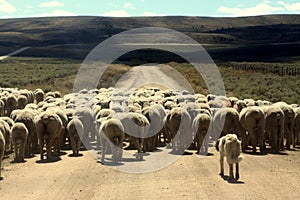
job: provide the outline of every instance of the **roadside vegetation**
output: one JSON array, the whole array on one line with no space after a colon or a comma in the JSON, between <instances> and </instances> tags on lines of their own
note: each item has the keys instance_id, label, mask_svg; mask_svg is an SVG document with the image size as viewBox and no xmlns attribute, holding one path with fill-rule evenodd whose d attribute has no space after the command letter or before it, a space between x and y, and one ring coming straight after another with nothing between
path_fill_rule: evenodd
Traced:
<instances>
[{"instance_id":1,"label":"roadside vegetation","mask_svg":"<svg viewBox=\"0 0 300 200\"><path fill-rule=\"evenodd\" d=\"M81 64L81 60L71 59L45 58L16 57L0 61L0 87L12 87L34 89L39 87L46 91L51 91L58 90L64 94L72 92L73 86L77 71ZM299 96L300 92L300 74L288 75L283 75L270 72L263 72L243 67L243 63L234 63L231 65L226 63L224 64L218 64L219 69L222 76L226 91L227 96L235 96L242 99L249 98L267 100L274 102L283 101L300 104L300 100ZM207 94L208 90L204 81L197 71L190 64L184 63L170 62L169 65L179 72L189 81L195 92ZM104 73L99 83L99 87L108 87L113 86L120 77L132 67L120 64L112 64ZM268 64L256 63L256 66L268 66ZM245 66L249 66L249 63L244 63ZM295 63L293 66L297 66Z\"/></svg>"}]
</instances>

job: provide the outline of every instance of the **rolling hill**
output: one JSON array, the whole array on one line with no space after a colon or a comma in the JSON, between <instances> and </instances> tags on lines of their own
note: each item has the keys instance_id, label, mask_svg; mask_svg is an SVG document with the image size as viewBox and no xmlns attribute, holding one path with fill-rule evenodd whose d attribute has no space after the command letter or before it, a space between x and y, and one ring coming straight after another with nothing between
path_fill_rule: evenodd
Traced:
<instances>
[{"instance_id":1,"label":"rolling hill","mask_svg":"<svg viewBox=\"0 0 300 200\"><path fill-rule=\"evenodd\" d=\"M0 19L0 55L8 53L15 49L26 46L34 47L25 52L21 55L39 57L62 57L83 59L93 47L112 35L116 34L129 29L144 27L163 27L179 31L191 37L204 46L215 60L224 61L265 61L269 62L276 61L286 61L287 57L291 60L298 60L300 56L299 50L300 44L300 15L268 15L264 16L225 18L201 17L166 16L164 17L139 17L121 18L89 16L67 17L26 18L14 19ZM161 52L154 52L154 57L161 54ZM168 61L173 56L167 55ZM139 56L145 54L140 52Z\"/></svg>"}]
</instances>

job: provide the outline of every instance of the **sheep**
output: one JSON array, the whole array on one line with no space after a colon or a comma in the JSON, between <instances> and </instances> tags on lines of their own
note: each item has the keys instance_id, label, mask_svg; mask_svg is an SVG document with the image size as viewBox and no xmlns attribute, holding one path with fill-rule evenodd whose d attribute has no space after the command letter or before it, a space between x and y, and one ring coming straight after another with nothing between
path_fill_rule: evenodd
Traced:
<instances>
[{"instance_id":1,"label":"sheep","mask_svg":"<svg viewBox=\"0 0 300 200\"><path fill-rule=\"evenodd\" d=\"M35 101L36 99L36 104L38 104L40 102L44 101L45 95L44 91L41 89L37 89L34 91Z\"/></svg>"},{"instance_id":2,"label":"sheep","mask_svg":"<svg viewBox=\"0 0 300 200\"><path fill-rule=\"evenodd\" d=\"M24 95L19 95L17 98L17 109L24 109L27 104L28 104L28 100L26 96Z\"/></svg>"},{"instance_id":3,"label":"sheep","mask_svg":"<svg viewBox=\"0 0 300 200\"><path fill-rule=\"evenodd\" d=\"M74 156L79 156L79 152L81 145L81 141L83 134L83 129L84 129L83 125L80 120L75 118L76 119L73 119L68 123L67 128L70 140L73 153Z\"/></svg>"},{"instance_id":4,"label":"sheep","mask_svg":"<svg viewBox=\"0 0 300 200\"><path fill-rule=\"evenodd\" d=\"M29 134L27 129L25 125L22 123L17 122L17 123L14 124L11 131L12 133L12 140L14 148L15 154L15 161L18 162L24 162L25 153L25 149L28 135Z\"/></svg>"},{"instance_id":5,"label":"sheep","mask_svg":"<svg viewBox=\"0 0 300 200\"><path fill-rule=\"evenodd\" d=\"M243 158L244 157L240 156L241 147L241 143L240 141L235 134L228 134L218 139L216 143L216 148L220 153L220 174L223 178L224 174L224 158L226 155L226 159L229 166L229 180L234 180L233 169L233 164L237 165L236 166L236 169L235 180L239 180L239 164Z\"/></svg>"},{"instance_id":6,"label":"sheep","mask_svg":"<svg viewBox=\"0 0 300 200\"><path fill-rule=\"evenodd\" d=\"M207 153L208 151L208 140L207 133L208 133L211 122L211 115L204 110L203 109L203 113L200 113L194 118L192 126L195 133L195 137L194 139L197 146L197 154L203 153ZM204 152L203 150L204 148Z\"/></svg>"},{"instance_id":7,"label":"sheep","mask_svg":"<svg viewBox=\"0 0 300 200\"><path fill-rule=\"evenodd\" d=\"M208 102L216 99L216 95L212 94L208 94L206 97Z\"/></svg>"},{"instance_id":8,"label":"sheep","mask_svg":"<svg viewBox=\"0 0 300 200\"><path fill-rule=\"evenodd\" d=\"M27 103L34 103L34 96L33 92L25 89L26 90L22 90L20 94L25 96L27 100Z\"/></svg>"},{"instance_id":9,"label":"sheep","mask_svg":"<svg viewBox=\"0 0 300 200\"><path fill-rule=\"evenodd\" d=\"M215 100L210 100L208 103L208 104L210 107L211 108L222 108L226 106L224 106L225 102L225 101L217 99L213 99Z\"/></svg>"},{"instance_id":10,"label":"sheep","mask_svg":"<svg viewBox=\"0 0 300 200\"><path fill-rule=\"evenodd\" d=\"M173 151L183 151L189 147L192 142L192 129L191 124L192 124L190 115L188 113L185 109L178 107L173 109L172 109L165 118L165 133L168 139L168 142L172 141L172 147Z\"/></svg>"},{"instance_id":11,"label":"sheep","mask_svg":"<svg viewBox=\"0 0 300 200\"><path fill-rule=\"evenodd\" d=\"M160 115L161 129L159 134L158 135L158 141L159 143L163 142L161 140L162 138L160 137L164 137L163 138L165 142L166 138L163 130L163 121L167 114L165 109L163 105L161 104L154 104L156 105L152 105L151 108L156 110L158 111Z\"/></svg>"},{"instance_id":12,"label":"sheep","mask_svg":"<svg viewBox=\"0 0 300 200\"><path fill-rule=\"evenodd\" d=\"M47 92L45 96L45 102L46 100L46 99L50 97L55 98L55 96L54 92L50 92L52 91L48 92Z\"/></svg>"},{"instance_id":13,"label":"sheep","mask_svg":"<svg viewBox=\"0 0 300 200\"><path fill-rule=\"evenodd\" d=\"M59 143L57 148L59 153L60 151L60 149L65 146L66 139L68 138L67 129L68 122L68 118L66 114L59 108L49 108L48 110L47 108L47 112L49 110L53 110L60 118L62 122L62 131L60 135Z\"/></svg>"},{"instance_id":14,"label":"sheep","mask_svg":"<svg viewBox=\"0 0 300 200\"><path fill-rule=\"evenodd\" d=\"M232 108L226 108L221 108L216 111L213 118L213 139L217 139L217 138L220 134L220 138L221 137L229 133L233 133L240 137L240 131L239 114L236 109Z\"/></svg>"},{"instance_id":15,"label":"sheep","mask_svg":"<svg viewBox=\"0 0 300 200\"><path fill-rule=\"evenodd\" d=\"M253 106L257 106L256 101L253 99L244 99L245 104L246 102L247 107Z\"/></svg>"},{"instance_id":16,"label":"sheep","mask_svg":"<svg viewBox=\"0 0 300 200\"><path fill-rule=\"evenodd\" d=\"M94 114L91 108L88 106L83 105L85 106L77 108L74 111L74 118L75 116L79 119L80 119L84 127L83 140L82 142L87 149L89 145L89 140L95 141L96 139L96 127L94 121ZM90 137L89 135L90 133Z\"/></svg>"},{"instance_id":17,"label":"sheep","mask_svg":"<svg viewBox=\"0 0 300 200\"><path fill-rule=\"evenodd\" d=\"M4 155L6 143L5 145L5 139L1 130L0 131L0 180L3 180L3 177L1 175L2 164L2 160Z\"/></svg>"},{"instance_id":18,"label":"sheep","mask_svg":"<svg viewBox=\"0 0 300 200\"><path fill-rule=\"evenodd\" d=\"M248 107L247 106L246 102L243 100L239 100L236 102L235 103L233 106L233 108L234 108L240 113L243 109L244 108Z\"/></svg>"},{"instance_id":19,"label":"sheep","mask_svg":"<svg viewBox=\"0 0 300 200\"><path fill-rule=\"evenodd\" d=\"M234 107L234 105L240 100L236 97L228 97L226 101L226 106L229 107Z\"/></svg>"},{"instance_id":20,"label":"sheep","mask_svg":"<svg viewBox=\"0 0 300 200\"><path fill-rule=\"evenodd\" d=\"M26 105L25 108L26 109L28 109L37 110L38 106L36 105L38 104L30 103Z\"/></svg>"},{"instance_id":21,"label":"sheep","mask_svg":"<svg viewBox=\"0 0 300 200\"><path fill-rule=\"evenodd\" d=\"M269 101L257 100L256 103L257 106L264 106L271 105L271 103Z\"/></svg>"},{"instance_id":22,"label":"sheep","mask_svg":"<svg viewBox=\"0 0 300 200\"><path fill-rule=\"evenodd\" d=\"M59 137L61 133L62 129L62 122L60 118L56 113L52 111L47 111L49 112L44 112L37 116L36 121L36 129L39 142L40 152L40 159L42 160L44 159L43 152L44 145L46 144L46 148L47 158L49 161L53 160L52 151L53 147L55 152L58 150L54 148L57 146L58 141L59 143Z\"/></svg>"},{"instance_id":23,"label":"sheep","mask_svg":"<svg viewBox=\"0 0 300 200\"><path fill-rule=\"evenodd\" d=\"M1 98L0 101L0 116L3 116L4 115L5 107L5 103Z\"/></svg>"},{"instance_id":24,"label":"sheep","mask_svg":"<svg viewBox=\"0 0 300 200\"><path fill-rule=\"evenodd\" d=\"M286 147L289 151L293 138L293 136L294 122L295 114L293 108L289 105L284 102L278 102L271 105L278 106L279 106L284 113L284 135L286 138Z\"/></svg>"},{"instance_id":25,"label":"sheep","mask_svg":"<svg viewBox=\"0 0 300 200\"><path fill-rule=\"evenodd\" d=\"M171 110L176 107L178 106L172 101L166 101L163 105L166 110Z\"/></svg>"},{"instance_id":26,"label":"sheep","mask_svg":"<svg viewBox=\"0 0 300 200\"><path fill-rule=\"evenodd\" d=\"M295 145L300 143L300 107L298 107L294 109L295 114L294 125L294 143Z\"/></svg>"},{"instance_id":27,"label":"sheep","mask_svg":"<svg viewBox=\"0 0 300 200\"><path fill-rule=\"evenodd\" d=\"M265 139L268 135L269 139L269 143L273 151L279 152L279 150L283 150L284 127L284 120L285 116L283 111L277 106L271 105L273 106L266 106L262 107L263 110L265 114Z\"/></svg>"},{"instance_id":28,"label":"sheep","mask_svg":"<svg viewBox=\"0 0 300 200\"><path fill-rule=\"evenodd\" d=\"M198 103L198 105L201 109L205 109L210 111L210 105L209 107L208 103Z\"/></svg>"},{"instance_id":29,"label":"sheep","mask_svg":"<svg viewBox=\"0 0 300 200\"><path fill-rule=\"evenodd\" d=\"M147 118L143 115L139 113L136 113L131 112L127 113L118 113L114 115L114 119L115 118L119 119L122 123L124 128L124 131L128 136L129 134L130 142L134 144L134 145L137 150L136 159L142 160L143 159L142 152L144 144L144 138L145 138L149 128L150 124Z\"/></svg>"},{"instance_id":30,"label":"sheep","mask_svg":"<svg viewBox=\"0 0 300 200\"><path fill-rule=\"evenodd\" d=\"M38 114L38 111L29 109L24 109L22 110L15 110L11 113L11 117L14 121L15 122L20 122L24 124L28 130L29 132L29 134L27 138L26 147L25 153L26 157L31 157L33 156L35 151L37 151L38 147L37 148L38 142L36 129L35 118Z\"/></svg>"},{"instance_id":31,"label":"sheep","mask_svg":"<svg viewBox=\"0 0 300 200\"><path fill-rule=\"evenodd\" d=\"M16 109L17 105L17 98L13 95L12 94L8 96L6 102L6 112L7 116L10 116L11 112Z\"/></svg>"},{"instance_id":32,"label":"sheep","mask_svg":"<svg viewBox=\"0 0 300 200\"><path fill-rule=\"evenodd\" d=\"M244 153L248 145L247 142L246 130L250 137L252 146L253 148L253 153L255 153L257 144L259 144L261 154L263 153L264 145L264 140L265 120L265 115L263 111L260 107L256 106L252 106L243 109L240 114L239 119L242 129L242 150Z\"/></svg>"},{"instance_id":33,"label":"sheep","mask_svg":"<svg viewBox=\"0 0 300 200\"><path fill-rule=\"evenodd\" d=\"M114 111L110 109L103 109L101 110L96 114L95 118L96 122L99 122L96 125L96 129L99 130L101 123L102 120L104 119L111 118L115 115L115 111ZM97 137L97 149L100 145L100 139L101 138Z\"/></svg>"},{"instance_id":34,"label":"sheep","mask_svg":"<svg viewBox=\"0 0 300 200\"><path fill-rule=\"evenodd\" d=\"M5 152L11 151L12 150L11 143L11 132L10 127L8 123L2 120L0 120L0 129L5 139L6 146L5 147Z\"/></svg>"},{"instance_id":35,"label":"sheep","mask_svg":"<svg viewBox=\"0 0 300 200\"><path fill-rule=\"evenodd\" d=\"M0 121L1 120L5 121L9 126L10 128L11 129L14 124L13 118L12 120L10 117L3 116L5 117L0 117Z\"/></svg>"},{"instance_id":36,"label":"sheep","mask_svg":"<svg viewBox=\"0 0 300 200\"><path fill-rule=\"evenodd\" d=\"M112 118L107 120L102 123L99 132L99 136L101 139L102 148L101 157L101 162L104 163L104 160L107 148L107 147L108 142L110 146L112 151L112 158L115 163L120 162L122 158L124 134L124 128L120 120L115 118Z\"/></svg>"},{"instance_id":37,"label":"sheep","mask_svg":"<svg viewBox=\"0 0 300 200\"><path fill-rule=\"evenodd\" d=\"M147 151L152 151L156 150L155 146L157 146L157 143L160 138L161 132L163 128L163 120L166 114L163 107L159 106L161 105L156 104L149 107L147 107L142 110L142 114L147 118L150 123L147 134L145 140L144 150Z\"/></svg>"},{"instance_id":38,"label":"sheep","mask_svg":"<svg viewBox=\"0 0 300 200\"><path fill-rule=\"evenodd\" d=\"M62 95L61 94L59 91L54 91L53 93L55 98L61 98Z\"/></svg>"},{"instance_id":39,"label":"sheep","mask_svg":"<svg viewBox=\"0 0 300 200\"><path fill-rule=\"evenodd\" d=\"M198 113L195 111L201 108L200 107L197 103L189 102L187 103L181 103L180 106L181 107L185 109L189 114L191 118L192 121L196 116Z\"/></svg>"}]
</instances>

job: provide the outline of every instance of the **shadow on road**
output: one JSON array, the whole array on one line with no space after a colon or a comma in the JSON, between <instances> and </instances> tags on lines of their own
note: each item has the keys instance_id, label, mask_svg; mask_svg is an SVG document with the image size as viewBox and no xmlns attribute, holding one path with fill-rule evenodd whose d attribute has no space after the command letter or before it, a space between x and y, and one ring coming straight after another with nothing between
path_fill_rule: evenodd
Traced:
<instances>
[{"instance_id":1,"label":"shadow on road","mask_svg":"<svg viewBox=\"0 0 300 200\"><path fill-rule=\"evenodd\" d=\"M221 176L223 179L224 180L228 182L228 183L235 184L245 184L245 182L236 180L234 179L229 179L229 176L225 175L222 176L221 174Z\"/></svg>"}]
</instances>

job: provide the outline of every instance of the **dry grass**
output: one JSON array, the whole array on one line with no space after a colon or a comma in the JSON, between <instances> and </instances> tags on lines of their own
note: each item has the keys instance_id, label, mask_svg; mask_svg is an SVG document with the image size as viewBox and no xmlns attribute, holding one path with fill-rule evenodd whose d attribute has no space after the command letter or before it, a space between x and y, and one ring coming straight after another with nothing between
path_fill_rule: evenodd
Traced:
<instances>
[{"instance_id":1,"label":"dry grass","mask_svg":"<svg viewBox=\"0 0 300 200\"><path fill-rule=\"evenodd\" d=\"M25 88L33 90L38 87L48 91L53 91L57 90L64 94L72 92L73 86L77 71L81 64L79 60L42 58L12 58L5 60L0 63L0 87L12 87ZM263 73L254 71L242 70L227 66L218 66L225 86L227 96L235 96L242 99L247 98L259 99L273 101L285 101L289 103L295 103L300 104L299 93L300 95L300 79L299 75L295 76L281 76L271 73ZM172 62L168 64L180 73L187 79L196 93L208 94L207 86L199 73L189 64ZM132 68L122 64L112 64L107 68L99 82L98 87L113 87L121 76Z\"/></svg>"}]
</instances>

